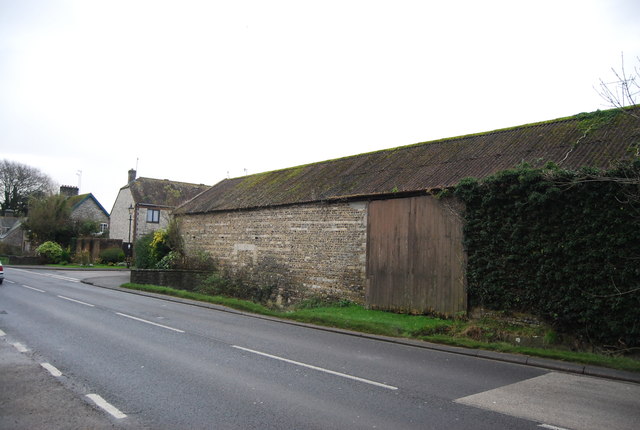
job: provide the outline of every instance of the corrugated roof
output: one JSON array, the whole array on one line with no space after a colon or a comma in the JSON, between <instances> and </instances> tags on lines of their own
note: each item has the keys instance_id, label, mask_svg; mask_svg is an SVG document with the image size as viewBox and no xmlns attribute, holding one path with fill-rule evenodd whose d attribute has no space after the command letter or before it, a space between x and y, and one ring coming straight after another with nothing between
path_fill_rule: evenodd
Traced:
<instances>
[{"instance_id":1,"label":"corrugated roof","mask_svg":"<svg viewBox=\"0 0 640 430\"><path fill-rule=\"evenodd\" d=\"M135 202L138 204L143 204L157 206L175 207L191 199L211 187L210 186L201 184L195 184L142 177L137 179L125 187L129 187Z\"/></svg>"},{"instance_id":2,"label":"corrugated roof","mask_svg":"<svg viewBox=\"0 0 640 430\"><path fill-rule=\"evenodd\" d=\"M525 161L534 166L541 166L547 162L559 163L566 168L591 167L608 168L613 160L630 158L629 146L634 142L640 142L640 105L624 113L613 110L576 115L572 117L489 132L417 144L226 180L222 181L179 208L176 213L197 213L254 208L357 197L371 197L394 193L410 193L453 186L466 177L482 178L502 170L512 168Z\"/></svg>"}]
</instances>

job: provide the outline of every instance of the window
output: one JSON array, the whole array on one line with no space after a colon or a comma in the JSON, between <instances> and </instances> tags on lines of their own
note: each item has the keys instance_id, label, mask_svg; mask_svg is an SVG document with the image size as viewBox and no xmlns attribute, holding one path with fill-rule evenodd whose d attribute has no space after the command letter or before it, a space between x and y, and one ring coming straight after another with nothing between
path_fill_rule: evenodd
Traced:
<instances>
[{"instance_id":1,"label":"window","mask_svg":"<svg viewBox=\"0 0 640 430\"><path fill-rule=\"evenodd\" d=\"M106 223L101 223L100 226L100 232L103 233L107 231L108 229L108 224Z\"/></svg>"},{"instance_id":2,"label":"window","mask_svg":"<svg viewBox=\"0 0 640 430\"><path fill-rule=\"evenodd\" d=\"M147 209L147 222L150 223L159 223L160 219L160 210L151 209Z\"/></svg>"}]
</instances>

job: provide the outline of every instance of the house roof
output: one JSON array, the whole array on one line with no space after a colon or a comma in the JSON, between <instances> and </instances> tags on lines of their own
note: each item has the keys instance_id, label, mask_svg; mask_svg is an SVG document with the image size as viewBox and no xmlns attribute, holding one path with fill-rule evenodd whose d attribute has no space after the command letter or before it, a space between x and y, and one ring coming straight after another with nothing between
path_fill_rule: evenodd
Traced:
<instances>
[{"instance_id":1,"label":"house roof","mask_svg":"<svg viewBox=\"0 0 640 430\"><path fill-rule=\"evenodd\" d=\"M340 199L381 196L399 193L412 193L455 186L464 177L482 178L525 162L539 167L548 162L554 162L566 168L590 167L609 168L612 161L631 158L630 145L640 141L640 105L623 112L616 110L601 111L505 129L421 143L242 177L223 180L176 210L182 214L245 209Z\"/></svg>"},{"instance_id":2,"label":"house roof","mask_svg":"<svg viewBox=\"0 0 640 430\"><path fill-rule=\"evenodd\" d=\"M71 211L73 211L81 205L84 201L89 200L93 200L97 207L109 218L109 214L99 202L92 193L86 193L88 194L77 195L69 197L67 200L71 207Z\"/></svg>"},{"instance_id":3,"label":"house roof","mask_svg":"<svg viewBox=\"0 0 640 430\"><path fill-rule=\"evenodd\" d=\"M191 199L202 192L210 188L210 186L201 184L195 184L141 177L122 188L130 188L134 200L136 204L155 206L174 207L178 206L186 201Z\"/></svg>"}]
</instances>

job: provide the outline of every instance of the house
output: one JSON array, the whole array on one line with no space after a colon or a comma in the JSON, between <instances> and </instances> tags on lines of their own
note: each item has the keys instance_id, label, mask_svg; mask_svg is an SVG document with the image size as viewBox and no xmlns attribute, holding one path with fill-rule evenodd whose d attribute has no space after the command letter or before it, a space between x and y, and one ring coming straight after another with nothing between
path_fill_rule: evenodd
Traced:
<instances>
[{"instance_id":1,"label":"house","mask_svg":"<svg viewBox=\"0 0 640 430\"><path fill-rule=\"evenodd\" d=\"M430 311L452 314L467 309L465 264L466 256L463 244L461 203L452 198L435 198L432 193L455 185L465 177L481 178L526 162L535 167L552 161L567 169L588 166L608 168L612 161L631 157L630 145L640 142L640 106L625 111L605 111L482 133L422 143L226 180L222 181L174 211L179 221L187 253L208 252L223 270L248 282L274 287L278 299L287 302L317 296L330 296L348 299L375 308L422 313Z\"/></svg>"},{"instance_id":2,"label":"house","mask_svg":"<svg viewBox=\"0 0 640 430\"><path fill-rule=\"evenodd\" d=\"M136 178L136 171L132 168L128 173L128 184L121 188L112 209L110 219L110 239L119 239L126 243L134 243L136 239L156 230L167 227L171 211L176 207L206 190L209 186L201 184L195 184L148 178Z\"/></svg>"},{"instance_id":3,"label":"house","mask_svg":"<svg viewBox=\"0 0 640 430\"><path fill-rule=\"evenodd\" d=\"M22 219L14 216L14 212L11 210L6 210L4 216L0 217L0 253L5 254L18 254L29 250L29 243L22 228Z\"/></svg>"},{"instance_id":4,"label":"house","mask_svg":"<svg viewBox=\"0 0 640 430\"><path fill-rule=\"evenodd\" d=\"M109 227L109 214L99 202L92 193L79 195L79 188L72 186L60 186L60 194L67 197L67 202L71 210L71 219L75 221L93 221L99 223L100 227L100 233L106 232Z\"/></svg>"}]
</instances>

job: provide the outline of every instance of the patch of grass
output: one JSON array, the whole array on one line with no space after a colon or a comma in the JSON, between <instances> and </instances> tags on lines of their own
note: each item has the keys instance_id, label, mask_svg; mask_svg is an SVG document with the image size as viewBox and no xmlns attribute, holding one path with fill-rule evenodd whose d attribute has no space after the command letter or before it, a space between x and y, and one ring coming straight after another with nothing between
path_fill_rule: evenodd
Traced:
<instances>
[{"instance_id":1,"label":"patch of grass","mask_svg":"<svg viewBox=\"0 0 640 430\"><path fill-rule=\"evenodd\" d=\"M483 317L480 321L448 320L422 315L408 315L375 310L368 310L359 305L348 303L304 305L300 308L287 311L274 310L253 302L221 296L215 296L166 287L127 283L122 287L178 297L220 305L243 311L302 322L386 336L410 338L454 346L519 354L596 366L600 366L629 371L640 372L640 361L625 357L549 348L539 348L520 346L501 341L499 336L492 334L499 329L512 333L518 330L517 326ZM525 335L543 333L544 328L523 327L522 331Z\"/></svg>"}]
</instances>

